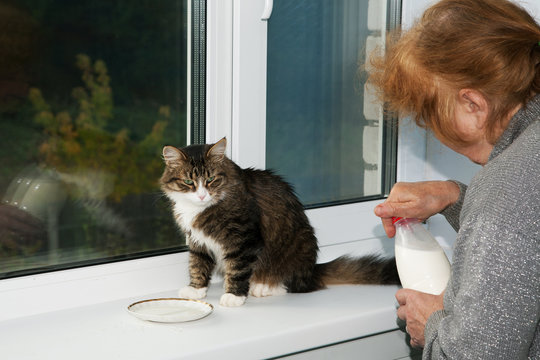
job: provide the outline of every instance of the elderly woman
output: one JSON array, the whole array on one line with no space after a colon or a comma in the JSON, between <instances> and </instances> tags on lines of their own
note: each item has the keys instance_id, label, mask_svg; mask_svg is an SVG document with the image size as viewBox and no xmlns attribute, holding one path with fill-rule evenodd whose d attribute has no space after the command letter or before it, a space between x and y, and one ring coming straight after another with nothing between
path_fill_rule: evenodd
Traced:
<instances>
[{"instance_id":1,"label":"elderly woman","mask_svg":"<svg viewBox=\"0 0 540 360\"><path fill-rule=\"evenodd\" d=\"M392 237L396 234L391 222L391 216L412 217L424 219L441 212L458 233L454 248L451 278L443 294L436 296L402 288L395 294L400 306L396 315L406 321L412 346L424 346L423 358L510 359L540 358L540 94L540 27L530 15L516 4L506 0L443 0L432 6L412 28L391 42L384 55L374 56L369 80L390 108L402 115L412 115L418 125L427 128L444 144L483 167L474 177L468 187L458 182L396 183L386 201L375 208L375 214L381 218L387 234Z\"/></svg>"}]
</instances>

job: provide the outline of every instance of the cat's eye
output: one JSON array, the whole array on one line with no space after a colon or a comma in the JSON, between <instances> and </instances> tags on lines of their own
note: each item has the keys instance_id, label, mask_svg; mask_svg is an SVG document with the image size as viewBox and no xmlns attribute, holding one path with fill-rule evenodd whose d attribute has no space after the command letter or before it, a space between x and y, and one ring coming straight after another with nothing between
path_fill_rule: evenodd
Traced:
<instances>
[{"instance_id":1,"label":"cat's eye","mask_svg":"<svg viewBox=\"0 0 540 360\"><path fill-rule=\"evenodd\" d=\"M193 185L194 183L194 181L190 179L184 179L183 182L187 185Z\"/></svg>"},{"instance_id":2,"label":"cat's eye","mask_svg":"<svg viewBox=\"0 0 540 360\"><path fill-rule=\"evenodd\" d=\"M208 183L206 184L209 184L214 181L215 177L216 176L212 176L208 178L207 178L206 182Z\"/></svg>"}]
</instances>

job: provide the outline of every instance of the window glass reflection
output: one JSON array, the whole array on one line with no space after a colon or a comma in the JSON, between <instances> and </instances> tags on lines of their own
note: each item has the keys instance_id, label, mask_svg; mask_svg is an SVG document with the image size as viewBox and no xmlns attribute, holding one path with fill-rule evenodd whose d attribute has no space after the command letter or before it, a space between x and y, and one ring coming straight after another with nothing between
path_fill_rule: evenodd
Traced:
<instances>
[{"instance_id":1,"label":"window glass reflection","mask_svg":"<svg viewBox=\"0 0 540 360\"><path fill-rule=\"evenodd\" d=\"M0 1L0 119L0 161L2 165L0 175L0 277L125 258L152 252L165 252L176 249L184 243L175 226L167 203L160 193L157 183L163 167L160 153L164 143L184 146L186 137L186 97L187 1L179 0L160 1L94 0L69 1L63 0L30 0Z\"/></svg>"},{"instance_id":2,"label":"window glass reflection","mask_svg":"<svg viewBox=\"0 0 540 360\"><path fill-rule=\"evenodd\" d=\"M384 151L387 141L382 110L364 84L360 66L365 63L366 56L376 45L383 44L387 14L387 0L371 0L367 1L347 0L340 1L306 0L293 1L275 0L272 15L268 23L267 134L266 166L275 170L293 184L304 205L315 206L357 201L375 197L382 197L387 187L385 175L387 168L395 166L389 154Z\"/></svg>"}]
</instances>

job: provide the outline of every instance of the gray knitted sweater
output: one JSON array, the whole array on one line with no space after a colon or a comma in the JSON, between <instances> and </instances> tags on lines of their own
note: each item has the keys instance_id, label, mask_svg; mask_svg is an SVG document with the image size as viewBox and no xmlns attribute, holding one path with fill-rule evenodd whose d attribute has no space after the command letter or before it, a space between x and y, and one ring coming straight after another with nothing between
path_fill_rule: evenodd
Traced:
<instances>
[{"instance_id":1,"label":"gray knitted sweater","mask_svg":"<svg viewBox=\"0 0 540 360\"><path fill-rule=\"evenodd\" d=\"M444 297L444 310L433 313L428 320L424 332L426 343L423 354L423 359L540 359L540 95L534 98L513 117L508 127L496 144L487 163L472 179L468 188L462 183L460 200L442 213L458 232L453 254L452 273Z\"/></svg>"}]
</instances>

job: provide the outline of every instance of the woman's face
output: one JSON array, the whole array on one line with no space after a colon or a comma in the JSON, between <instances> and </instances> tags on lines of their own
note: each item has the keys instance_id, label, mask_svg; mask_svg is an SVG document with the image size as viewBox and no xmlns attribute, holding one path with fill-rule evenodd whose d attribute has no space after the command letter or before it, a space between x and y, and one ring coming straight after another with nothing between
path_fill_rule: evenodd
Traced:
<instances>
[{"instance_id":1,"label":"woman's face","mask_svg":"<svg viewBox=\"0 0 540 360\"><path fill-rule=\"evenodd\" d=\"M493 149L493 145L488 140L486 132L486 127L489 110L488 102L480 92L473 89L463 89L459 91L455 106L455 113L454 124L457 132L467 145L459 145L451 144L443 139L438 139L444 144L456 152L465 156L475 163L482 165L486 164ZM498 129L498 135L502 134L508 124L511 117L519 110L520 106L517 106L507 117L502 123L504 128Z\"/></svg>"},{"instance_id":2,"label":"woman's face","mask_svg":"<svg viewBox=\"0 0 540 360\"><path fill-rule=\"evenodd\" d=\"M486 132L486 127L489 110L488 103L479 91L468 89L461 89L459 94L455 109L455 116L454 123L457 131L461 137L467 144L461 146L447 143L443 140L439 139L444 144L456 152L465 156L475 163L482 165L486 164L493 149L494 145L489 142ZM504 131L509 124L510 120L521 107L521 105L517 105L501 122L502 126L496 130L495 138L498 138Z\"/></svg>"},{"instance_id":3,"label":"woman's face","mask_svg":"<svg viewBox=\"0 0 540 360\"><path fill-rule=\"evenodd\" d=\"M467 142L467 145L456 145L448 143L443 140L444 144L456 152L465 156L476 164L485 165L494 146L487 141L485 129L485 120L487 117L487 112L485 113L479 109L477 104L465 102L458 102L456 107L454 123L457 131L463 140Z\"/></svg>"},{"instance_id":4,"label":"woman's face","mask_svg":"<svg viewBox=\"0 0 540 360\"><path fill-rule=\"evenodd\" d=\"M485 165L487 162L490 154L493 149L493 145L486 143L482 142L463 146L459 146L448 144L443 142L445 145L454 151L463 155L473 162L480 165Z\"/></svg>"}]
</instances>

